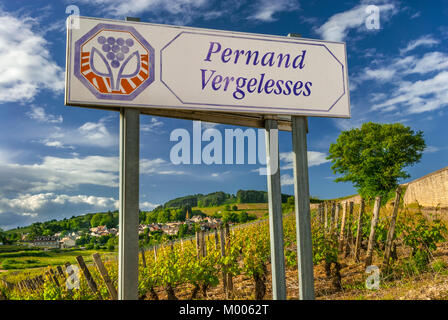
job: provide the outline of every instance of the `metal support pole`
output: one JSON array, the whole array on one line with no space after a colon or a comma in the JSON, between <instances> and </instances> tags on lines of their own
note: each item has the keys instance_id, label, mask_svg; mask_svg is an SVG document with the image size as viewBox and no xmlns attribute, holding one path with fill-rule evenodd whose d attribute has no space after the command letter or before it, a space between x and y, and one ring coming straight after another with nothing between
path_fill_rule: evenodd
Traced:
<instances>
[{"instance_id":1,"label":"metal support pole","mask_svg":"<svg viewBox=\"0 0 448 320\"><path fill-rule=\"evenodd\" d=\"M307 118L300 116L292 116L292 134L293 156L294 182L295 204L297 243L298 276L299 280L299 298L302 300L314 300L314 282L313 263L312 242L311 227L310 208L309 185L306 136L307 132Z\"/></svg>"},{"instance_id":2,"label":"metal support pole","mask_svg":"<svg viewBox=\"0 0 448 320\"><path fill-rule=\"evenodd\" d=\"M118 300L138 300L138 260L139 256L138 245L139 203L139 117L140 113L137 109L123 108L120 111L120 185L119 200L120 204L119 211L119 263L118 286Z\"/></svg>"},{"instance_id":3,"label":"metal support pole","mask_svg":"<svg viewBox=\"0 0 448 320\"><path fill-rule=\"evenodd\" d=\"M271 248L271 261L272 283L272 290L273 300L286 300L286 289L283 232L281 188L279 164L278 133L278 125L276 120L270 119L265 120L266 138L267 173L268 198L269 210L270 244Z\"/></svg>"}]
</instances>

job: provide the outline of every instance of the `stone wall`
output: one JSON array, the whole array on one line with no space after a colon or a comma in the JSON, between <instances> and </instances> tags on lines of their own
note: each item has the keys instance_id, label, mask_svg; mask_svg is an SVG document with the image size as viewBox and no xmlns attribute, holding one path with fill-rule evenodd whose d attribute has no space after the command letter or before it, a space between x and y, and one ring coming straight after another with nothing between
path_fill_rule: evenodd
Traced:
<instances>
[{"instance_id":1,"label":"stone wall","mask_svg":"<svg viewBox=\"0 0 448 320\"><path fill-rule=\"evenodd\" d=\"M407 189L403 198L405 205L418 202L421 205L425 207L436 207L438 206L444 208L448 207L448 166L411 182L407 183Z\"/></svg>"}]
</instances>

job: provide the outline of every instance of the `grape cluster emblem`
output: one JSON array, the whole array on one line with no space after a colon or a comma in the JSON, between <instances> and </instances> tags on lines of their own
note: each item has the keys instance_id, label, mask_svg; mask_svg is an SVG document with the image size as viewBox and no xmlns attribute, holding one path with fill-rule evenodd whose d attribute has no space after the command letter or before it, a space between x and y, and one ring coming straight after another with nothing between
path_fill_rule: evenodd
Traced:
<instances>
[{"instance_id":1,"label":"grape cluster emblem","mask_svg":"<svg viewBox=\"0 0 448 320\"><path fill-rule=\"evenodd\" d=\"M103 99L132 100L154 81L154 50L149 44L133 27L127 26L103 24L99 24L75 42L75 76L98 98Z\"/></svg>"}]
</instances>

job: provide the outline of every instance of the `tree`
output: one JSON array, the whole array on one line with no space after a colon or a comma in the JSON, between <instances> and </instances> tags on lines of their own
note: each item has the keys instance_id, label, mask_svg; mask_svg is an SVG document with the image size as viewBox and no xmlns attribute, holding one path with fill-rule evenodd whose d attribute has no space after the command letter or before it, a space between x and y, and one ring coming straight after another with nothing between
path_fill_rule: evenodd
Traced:
<instances>
[{"instance_id":1,"label":"tree","mask_svg":"<svg viewBox=\"0 0 448 320\"><path fill-rule=\"evenodd\" d=\"M245 223L249 220L249 216L247 212L245 211L238 213L238 222L241 223Z\"/></svg>"},{"instance_id":2,"label":"tree","mask_svg":"<svg viewBox=\"0 0 448 320\"><path fill-rule=\"evenodd\" d=\"M0 241L1 243L5 243L6 241L6 235L0 227Z\"/></svg>"},{"instance_id":3,"label":"tree","mask_svg":"<svg viewBox=\"0 0 448 320\"><path fill-rule=\"evenodd\" d=\"M332 167L334 174L343 174L334 181L343 182L351 181L362 197L370 200L377 195L382 195L387 201L387 195L398 186L398 180L410 177L403 169L420 161L424 148L426 147L422 131L414 132L411 128L399 123L391 124L381 124L370 122L363 124L361 128L357 128L342 132L335 143L330 145L328 160L332 160Z\"/></svg>"},{"instance_id":4,"label":"tree","mask_svg":"<svg viewBox=\"0 0 448 320\"><path fill-rule=\"evenodd\" d=\"M101 213L98 213L96 214L91 218L90 223L92 227L96 227L100 225L101 225L101 224L103 217Z\"/></svg>"}]
</instances>

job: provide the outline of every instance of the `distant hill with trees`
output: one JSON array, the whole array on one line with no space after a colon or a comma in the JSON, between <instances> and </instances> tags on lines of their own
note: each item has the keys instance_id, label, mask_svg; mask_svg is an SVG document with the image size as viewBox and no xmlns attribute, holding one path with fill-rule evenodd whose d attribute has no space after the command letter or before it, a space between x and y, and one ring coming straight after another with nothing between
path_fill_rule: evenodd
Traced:
<instances>
[{"instance_id":1,"label":"distant hill with trees","mask_svg":"<svg viewBox=\"0 0 448 320\"><path fill-rule=\"evenodd\" d=\"M201 194L189 195L173 199L158 207L151 211L139 211L139 217L140 223L146 224L155 223L164 223L172 221L185 221L188 212L190 218L195 215L205 216L206 215L197 208L216 207L226 205L230 206L241 203L267 203L267 192L255 190L238 190L236 195L219 191L207 194ZM37 236L46 236L61 232L62 235L75 231L87 231L92 227L96 227L100 225L105 225L109 228L113 228L118 226L118 210L95 213L89 213L60 220L55 219L43 222L36 222L28 226L20 227L6 231L0 232L0 241L7 242L14 242L21 239L22 234L28 234L28 239L32 239ZM282 194L282 202L293 206L294 200L293 196L286 194ZM311 202L322 202L319 199L311 198Z\"/></svg>"}]
</instances>

